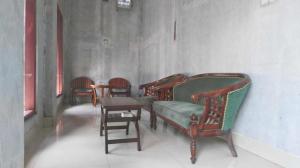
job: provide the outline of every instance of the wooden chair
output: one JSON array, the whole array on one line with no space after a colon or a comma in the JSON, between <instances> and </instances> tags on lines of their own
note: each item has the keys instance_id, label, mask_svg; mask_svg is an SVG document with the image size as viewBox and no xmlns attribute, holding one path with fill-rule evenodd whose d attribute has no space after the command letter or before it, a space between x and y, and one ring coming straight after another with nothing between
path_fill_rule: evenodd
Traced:
<instances>
[{"instance_id":1,"label":"wooden chair","mask_svg":"<svg viewBox=\"0 0 300 168\"><path fill-rule=\"evenodd\" d=\"M117 77L119 78L113 78L109 80L108 84L109 92L108 94L113 97L116 96L123 96L130 97L131 95L131 85L129 81L123 78Z\"/></svg>"},{"instance_id":2,"label":"wooden chair","mask_svg":"<svg viewBox=\"0 0 300 168\"><path fill-rule=\"evenodd\" d=\"M87 77L81 76L83 77L78 77L72 80L71 83L71 103L73 104L77 103L76 98L77 97L90 97L93 103L93 96L94 96L92 87L90 86L95 84L94 81Z\"/></svg>"}]
</instances>

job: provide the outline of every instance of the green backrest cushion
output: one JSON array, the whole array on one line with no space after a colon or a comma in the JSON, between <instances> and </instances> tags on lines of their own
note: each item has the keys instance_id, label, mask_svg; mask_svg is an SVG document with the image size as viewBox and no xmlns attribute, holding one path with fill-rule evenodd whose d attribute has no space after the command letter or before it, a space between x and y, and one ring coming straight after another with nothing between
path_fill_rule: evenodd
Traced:
<instances>
[{"instance_id":1,"label":"green backrest cushion","mask_svg":"<svg viewBox=\"0 0 300 168\"><path fill-rule=\"evenodd\" d=\"M250 83L248 83L248 84L239 89L229 92L227 96L227 102L225 108L224 116L223 121L222 130L226 131L227 130L232 129L238 111L242 103L245 98L248 91L250 87Z\"/></svg>"},{"instance_id":2,"label":"green backrest cushion","mask_svg":"<svg viewBox=\"0 0 300 168\"><path fill-rule=\"evenodd\" d=\"M180 85L175 86L173 92L174 97L174 101L179 101L192 102L191 96L196 93L201 92L205 92L210 91L224 87L235 83L241 80L242 80L242 78L236 77L213 77L209 76L211 77L201 77L187 81L184 83Z\"/></svg>"}]
</instances>

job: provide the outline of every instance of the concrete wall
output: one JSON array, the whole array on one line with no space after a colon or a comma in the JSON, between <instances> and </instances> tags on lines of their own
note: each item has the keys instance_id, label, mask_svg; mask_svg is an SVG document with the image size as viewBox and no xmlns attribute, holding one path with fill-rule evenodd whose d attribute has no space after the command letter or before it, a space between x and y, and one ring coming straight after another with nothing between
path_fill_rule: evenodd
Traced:
<instances>
[{"instance_id":1,"label":"concrete wall","mask_svg":"<svg viewBox=\"0 0 300 168\"><path fill-rule=\"evenodd\" d=\"M23 139L24 129L23 104L23 55L24 17L24 1L12 0L10 1L2 1L0 7L0 29L1 33L0 38L0 75L1 73L0 82L1 93L0 100L0 168L23 168L24 144L24 137Z\"/></svg>"},{"instance_id":2,"label":"concrete wall","mask_svg":"<svg viewBox=\"0 0 300 168\"><path fill-rule=\"evenodd\" d=\"M93 79L96 83L106 83L111 77L123 77L128 79L133 85L133 91L137 90L138 78L139 27L140 21L140 1L136 0L132 9L128 10L116 10L116 1L112 0L105 2L101 0L65 0L65 5L64 7L67 14L65 22L68 22L68 27L65 31L65 37L67 42L65 45L65 57L69 67L66 71L65 84L69 87L70 80L75 77L82 76L88 76Z\"/></svg>"},{"instance_id":3,"label":"concrete wall","mask_svg":"<svg viewBox=\"0 0 300 168\"><path fill-rule=\"evenodd\" d=\"M213 72L241 72L249 74L253 81L253 86L243 107L240 112L234 131L238 133L287 152L291 154L300 156L300 138L298 129L300 125L300 105L299 101L300 93L299 65L300 59L300 23L297 16L300 16L300 1L286 0L278 0L270 5L262 6L259 0L171 0L142 0L142 36L140 52L140 83L146 82L178 72L187 73L191 75L200 73ZM173 41L173 29L175 19L177 23L177 40Z\"/></svg>"},{"instance_id":4,"label":"concrete wall","mask_svg":"<svg viewBox=\"0 0 300 168\"><path fill-rule=\"evenodd\" d=\"M25 121L24 135L25 139L25 162L29 158L31 154L34 150L32 147L34 143L38 143L41 132L43 132L43 128L51 127L55 125L56 119L62 105L63 96L59 97L56 96L56 47L57 33L56 35L57 25L57 0L37 0L37 15L36 13L37 19L37 88L36 97L37 95L36 104L36 113L37 114ZM62 10L62 1L59 1L59 5Z\"/></svg>"}]
</instances>

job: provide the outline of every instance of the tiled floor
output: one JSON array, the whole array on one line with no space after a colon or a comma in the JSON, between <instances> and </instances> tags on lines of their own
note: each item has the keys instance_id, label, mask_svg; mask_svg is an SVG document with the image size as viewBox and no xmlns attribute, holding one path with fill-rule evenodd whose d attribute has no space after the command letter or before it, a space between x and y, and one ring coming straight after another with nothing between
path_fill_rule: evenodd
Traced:
<instances>
[{"instance_id":1,"label":"tiled floor","mask_svg":"<svg viewBox=\"0 0 300 168\"><path fill-rule=\"evenodd\" d=\"M40 145L37 145L35 154L27 162L27 168L124 168L128 167L133 168L165 168L169 167L176 168L187 168L191 167L212 168L277 168L281 167L242 149L237 147L238 158L232 157L227 146L223 141L216 138L200 138L198 144L198 155L196 164L192 165L190 161L189 139L176 131L170 127L164 128L160 120L158 123L158 128L156 131L149 129L149 116L148 112L144 111L140 124L142 143L142 151L138 152L136 143L109 145L109 154L105 154L104 149L104 137L99 137L99 109L97 110L89 104L84 104L67 108L60 118L60 123L56 128L50 132ZM109 132L109 137L117 137L121 138L125 136L125 130L115 130ZM129 137L137 135L132 123Z\"/></svg>"}]
</instances>

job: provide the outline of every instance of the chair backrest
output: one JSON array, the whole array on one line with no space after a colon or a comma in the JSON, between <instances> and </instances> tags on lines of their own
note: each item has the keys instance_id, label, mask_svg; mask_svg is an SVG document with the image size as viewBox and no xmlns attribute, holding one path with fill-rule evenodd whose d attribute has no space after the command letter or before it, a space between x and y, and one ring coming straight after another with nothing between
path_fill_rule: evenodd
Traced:
<instances>
[{"instance_id":1,"label":"chair backrest","mask_svg":"<svg viewBox=\"0 0 300 168\"><path fill-rule=\"evenodd\" d=\"M131 94L131 86L130 82L126 79L118 77L116 78L114 78L110 79L108 83L109 87L109 93L113 96L128 96L128 98Z\"/></svg>"},{"instance_id":2,"label":"chair backrest","mask_svg":"<svg viewBox=\"0 0 300 168\"><path fill-rule=\"evenodd\" d=\"M94 81L87 77L81 76L83 77L78 77L73 79L71 82L71 88L74 89L87 88L91 88L91 85L94 85L95 83Z\"/></svg>"}]
</instances>

